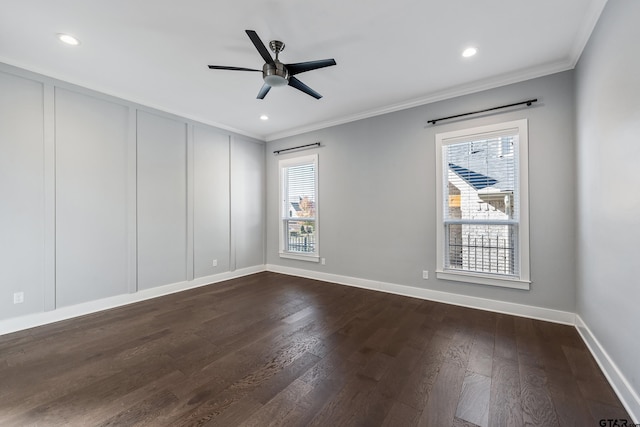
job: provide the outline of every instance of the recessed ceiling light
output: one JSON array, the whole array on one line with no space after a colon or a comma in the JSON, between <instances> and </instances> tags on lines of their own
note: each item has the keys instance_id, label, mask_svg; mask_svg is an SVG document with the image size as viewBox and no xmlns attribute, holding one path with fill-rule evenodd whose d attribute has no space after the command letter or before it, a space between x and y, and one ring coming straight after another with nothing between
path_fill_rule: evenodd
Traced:
<instances>
[{"instance_id":1,"label":"recessed ceiling light","mask_svg":"<svg viewBox=\"0 0 640 427\"><path fill-rule=\"evenodd\" d=\"M463 57L470 57L474 56L477 52L477 49L474 47L470 47L466 49L465 49L462 54Z\"/></svg>"},{"instance_id":2,"label":"recessed ceiling light","mask_svg":"<svg viewBox=\"0 0 640 427\"><path fill-rule=\"evenodd\" d=\"M268 116L263 114L263 115L260 116L260 119L264 121L270 120L269 119L269 117Z\"/></svg>"},{"instance_id":3,"label":"recessed ceiling light","mask_svg":"<svg viewBox=\"0 0 640 427\"><path fill-rule=\"evenodd\" d=\"M76 38L70 35L66 34L58 34L58 39L63 42L69 45L76 46L80 44L80 41Z\"/></svg>"}]
</instances>

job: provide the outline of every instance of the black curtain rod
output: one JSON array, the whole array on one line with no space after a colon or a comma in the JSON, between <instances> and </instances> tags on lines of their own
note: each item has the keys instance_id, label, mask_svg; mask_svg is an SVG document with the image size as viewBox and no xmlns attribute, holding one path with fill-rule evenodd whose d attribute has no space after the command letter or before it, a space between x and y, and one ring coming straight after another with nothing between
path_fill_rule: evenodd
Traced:
<instances>
[{"instance_id":1,"label":"black curtain rod","mask_svg":"<svg viewBox=\"0 0 640 427\"><path fill-rule=\"evenodd\" d=\"M531 99L529 100L520 102L501 106L486 109L467 113L455 115L447 117L437 119L429 120L428 123L435 124L436 122L451 119L465 116L470 115L482 113L499 109L507 108L520 105L526 104L526 105L531 107L532 103L539 101L536 99Z\"/></svg>"},{"instance_id":2,"label":"black curtain rod","mask_svg":"<svg viewBox=\"0 0 640 427\"><path fill-rule=\"evenodd\" d=\"M283 149L274 151L273 153L275 154L279 154L282 152L300 149L315 146L320 146L321 144L320 142L316 142L316 143L309 144L300 146Z\"/></svg>"}]
</instances>

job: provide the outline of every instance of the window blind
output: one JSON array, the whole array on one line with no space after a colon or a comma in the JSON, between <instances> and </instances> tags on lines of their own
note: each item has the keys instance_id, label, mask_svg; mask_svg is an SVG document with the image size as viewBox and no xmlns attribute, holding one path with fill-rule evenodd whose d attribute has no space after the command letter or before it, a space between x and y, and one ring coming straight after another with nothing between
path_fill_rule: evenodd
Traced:
<instances>
[{"instance_id":1,"label":"window blind","mask_svg":"<svg viewBox=\"0 0 640 427\"><path fill-rule=\"evenodd\" d=\"M282 186L282 203L281 212L282 218L281 245L282 251L290 254L307 255L317 255L317 196L316 192L317 186L317 162L316 157L307 157L299 160L285 161L281 168Z\"/></svg>"},{"instance_id":2,"label":"window blind","mask_svg":"<svg viewBox=\"0 0 640 427\"><path fill-rule=\"evenodd\" d=\"M479 137L463 141L457 141L443 146L443 215L447 250L445 254L445 269L516 276L519 272L517 249L519 209L518 133L514 132L490 137Z\"/></svg>"},{"instance_id":3,"label":"window blind","mask_svg":"<svg viewBox=\"0 0 640 427\"><path fill-rule=\"evenodd\" d=\"M288 210L284 211L287 217L300 217L315 218L315 212L316 197L315 190L315 163L287 167L285 174L286 196L285 204L290 205Z\"/></svg>"}]
</instances>

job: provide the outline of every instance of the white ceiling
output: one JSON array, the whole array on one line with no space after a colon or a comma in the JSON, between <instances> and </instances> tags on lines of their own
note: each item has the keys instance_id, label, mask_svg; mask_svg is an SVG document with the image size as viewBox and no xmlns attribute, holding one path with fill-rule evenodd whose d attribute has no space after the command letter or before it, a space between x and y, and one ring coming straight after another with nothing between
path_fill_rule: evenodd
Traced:
<instances>
[{"instance_id":1,"label":"white ceiling","mask_svg":"<svg viewBox=\"0 0 640 427\"><path fill-rule=\"evenodd\" d=\"M607 0L299 0L0 0L0 61L266 141L272 139L573 68ZM275 38L287 44L280 58L285 64L334 57L338 65L301 74L296 77L325 96L319 101L290 87L272 89L264 100L255 99L262 82L260 73L208 70L208 64L261 68L263 62L244 30L254 29L266 44ZM69 33L82 40L79 47L65 46L55 37L57 33ZM478 54L471 58L461 58L462 49L471 45L478 47ZM267 123L259 119L261 113L271 116Z\"/></svg>"}]
</instances>

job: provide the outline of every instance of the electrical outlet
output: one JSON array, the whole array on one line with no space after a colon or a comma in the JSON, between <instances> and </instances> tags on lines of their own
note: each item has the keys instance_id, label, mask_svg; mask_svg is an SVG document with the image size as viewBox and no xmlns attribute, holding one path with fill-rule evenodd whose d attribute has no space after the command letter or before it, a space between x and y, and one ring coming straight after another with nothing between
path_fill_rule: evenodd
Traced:
<instances>
[{"instance_id":1,"label":"electrical outlet","mask_svg":"<svg viewBox=\"0 0 640 427\"><path fill-rule=\"evenodd\" d=\"M429 277L429 272L426 270L424 270L422 274L423 279L427 280Z\"/></svg>"},{"instance_id":2,"label":"electrical outlet","mask_svg":"<svg viewBox=\"0 0 640 427\"><path fill-rule=\"evenodd\" d=\"M212 266L215 267L217 267L218 263L217 259L214 259L212 262Z\"/></svg>"},{"instance_id":3,"label":"electrical outlet","mask_svg":"<svg viewBox=\"0 0 640 427\"><path fill-rule=\"evenodd\" d=\"M321 264L324 265L326 264L326 262L325 258L321 258Z\"/></svg>"},{"instance_id":4,"label":"electrical outlet","mask_svg":"<svg viewBox=\"0 0 640 427\"><path fill-rule=\"evenodd\" d=\"M24 302L24 292L15 292L13 295L13 303L16 304L20 304Z\"/></svg>"}]
</instances>

